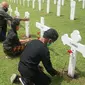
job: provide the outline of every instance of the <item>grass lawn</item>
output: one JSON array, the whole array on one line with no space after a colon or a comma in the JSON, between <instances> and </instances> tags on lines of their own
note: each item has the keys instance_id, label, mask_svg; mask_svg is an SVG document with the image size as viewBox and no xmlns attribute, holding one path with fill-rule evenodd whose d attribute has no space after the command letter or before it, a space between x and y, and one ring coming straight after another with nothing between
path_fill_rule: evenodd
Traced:
<instances>
[{"instance_id":1,"label":"grass lawn","mask_svg":"<svg viewBox=\"0 0 85 85\"><path fill-rule=\"evenodd\" d=\"M20 15L23 19L24 15L24 12L27 11L30 13L30 33L32 36L32 38L37 38L37 31L38 33L39 29L37 29L35 24L37 20L38 22L40 21L40 17L44 17L45 19L45 25L55 28L58 32L59 33L59 37L57 41L49 47L50 50L51 60L54 68L59 71L62 72L63 68L65 70L67 70L68 66L69 57L69 53L67 53L67 49L68 50L71 48L67 46L64 46L61 40L61 36L66 33L70 35L73 31L74 30L79 30L81 35L82 39L80 43L85 44L85 9L82 9L82 2L78 2L78 0L76 0L76 12L75 16L76 16L74 21L72 21L69 19L70 11L70 2L69 0L65 0L65 5L61 7L61 16L59 17L56 16L56 5L53 4L53 0L51 0L51 6L50 13L46 15L46 0L45 1L45 3L42 4L42 10L40 11L38 11L38 5L37 0L36 0L35 7L35 9L32 9L32 2L30 2L30 7L27 7L27 3L25 6L19 5L9 2L11 5L13 10L13 17L16 5L19 9ZM11 85L10 80L10 76L14 73L15 73L19 74L17 70L19 58L13 59L6 59L5 55L3 51L2 43L0 43L0 85ZM52 82L51 85L85 85L85 60L81 54L79 53L77 53L76 71L77 74L78 72L78 78L76 79L72 79L66 77L68 76L64 75L63 77L56 76L54 77L50 77L52 78ZM17 32L19 33L19 37L22 37L23 34L25 34L25 32L24 28L22 28ZM25 23L21 22L22 25L25 25L23 24ZM45 72L47 73L46 70ZM7 0L9 1L11 0Z\"/></svg>"}]
</instances>

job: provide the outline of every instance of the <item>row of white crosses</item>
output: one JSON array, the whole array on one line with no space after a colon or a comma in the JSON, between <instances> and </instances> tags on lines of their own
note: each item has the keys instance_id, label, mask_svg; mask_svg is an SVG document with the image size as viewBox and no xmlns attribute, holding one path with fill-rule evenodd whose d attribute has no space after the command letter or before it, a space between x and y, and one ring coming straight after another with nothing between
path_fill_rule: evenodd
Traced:
<instances>
[{"instance_id":1,"label":"row of white crosses","mask_svg":"<svg viewBox=\"0 0 85 85\"><path fill-rule=\"evenodd\" d=\"M9 0L11 1L9 2L13 1L11 2L14 3L18 4L18 0Z\"/></svg>"},{"instance_id":2,"label":"row of white crosses","mask_svg":"<svg viewBox=\"0 0 85 85\"><path fill-rule=\"evenodd\" d=\"M54 0L54 4L56 4L57 2L57 16L60 16L60 14L58 14L58 11L60 13L61 4L63 7L64 3L64 0ZM24 7L26 3L24 2L27 2L29 8L29 3L31 0L12 0L13 2L18 4L19 1L21 6L22 3ZM34 9L35 7L35 1L38 1L39 5L39 11L41 11L41 6L42 2L44 2L44 0L42 1L43 0L32 0L32 8ZM47 2L47 13L49 13L50 9L50 0L46 0ZM84 10L85 6L85 0L82 0L82 7ZM72 4L71 5L72 8L70 9L73 9ZM69 0L72 1L74 0ZM75 10L75 5L74 8ZM80 1L81 0L79 0L79 1ZM74 4L73 3L73 5L74 5ZM75 12L75 11L74 10L74 12ZM70 15L71 15L71 14L70 13ZM71 18L71 20L72 20L72 19Z\"/></svg>"},{"instance_id":3,"label":"row of white crosses","mask_svg":"<svg viewBox=\"0 0 85 85\"><path fill-rule=\"evenodd\" d=\"M16 11L15 9L14 13L16 16L16 18L19 18L20 16L20 14L18 10L18 7L16 7ZM8 10L8 11L10 15L11 17L12 15L13 10L12 9L10 4Z\"/></svg>"},{"instance_id":4,"label":"row of white crosses","mask_svg":"<svg viewBox=\"0 0 85 85\"><path fill-rule=\"evenodd\" d=\"M25 21L25 25L26 37L29 37L29 21ZM20 18L20 14L18 10L18 7L16 7L16 11L15 9L14 13L16 16L16 18ZM27 20L30 16L29 12L25 12L25 18L27 18ZM10 16L12 16L11 12L12 14L12 9L10 4L8 10L9 10Z\"/></svg>"},{"instance_id":5,"label":"row of white crosses","mask_svg":"<svg viewBox=\"0 0 85 85\"><path fill-rule=\"evenodd\" d=\"M25 29L26 37L29 37L29 21L25 21ZM20 14L17 7L16 8L15 12L16 18L19 18L20 16ZM30 13L29 12L25 12L25 17L27 20L30 16Z\"/></svg>"},{"instance_id":6,"label":"row of white crosses","mask_svg":"<svg viewBox=\"0 0 85 85\"><path fill-rule=\"evenodd\" d=\"M68 34L64 34L61 38L62 41L64 45L67 45L71 47L71 51L72 51L70 54L69 62L68 69L68 75L73 78L75 74L76 58L77 52L77 51L81 53L84 58L85 58L85 45L84 45L78 42L81 41L81 37L79 31L78 30L74 30L71 34L71 38L67 36L69 35Z\"/></svg>"},{"instance_id":7,"label":"row of white crosses","mask_svg":"<svg viewBox=\"0 0 85 85\"><path fill-rule=\"evenodd\" d=\"M70 18L70 20L74 20L75 16L75 10L76 2L72 0L71 1L71 5L70 3L71 7ZM57 14L55 15L60 16L61 10L61 5L64 5L64 0L57 0L59 1L55 0L54 0L54 4L58 3L57 4ZM47 0L47 11L46 9L47 15L50 11L50 0ZM41 3L42 5L42 0L38 0L39 6L39 11L41 11L41 6L42 8ZM33 3L32 7L34 10L35 6L35 0L32 0L32 5ZM25 5L25 0L23 0L23 5ZM16 16L17 15L20 13L16 12ZM31 0L26 0L28 1L28 5L29 5L29 1ZM21 2L21 1L20 0L20 2Z\"/></svg>"},{"instance_id":8,"label":"row of white crosses","mask_svg":"<svg viewBox=\"0 0 85 85\"><path fill-rule=\"evenodd\" d=\"M46 0L47 5L46 12L49 13L50 11L50 0ZM38 3L39 7L38 5L39 11L41 11L42 7L42 2L44 2L44 0L42 1L43 0L38 0L36 1L38 1ZM35 7L35 2L36 0L35 0L32 0L32 8L34 9ZM20 0L20 5L21 5L23 1L23 5L24 7L25 5L26 0L22 0L22 1ZM14 0L13 2L18 4L18 0ZM29 3L31 0L27 0L28 7L29 7ZM57 2L57 0L54 0L54 4L58 3ZM64 0L61 1L64 3Z\"/></svg>"},{"instance_id":9,"label":"row of white crosses","mask_svg":"<svg viewBox=\"0 0 85 85\"><path fill-rule=\"evenodd\" d=\"M71 5L70 3L71 7L70 20L74 20L75 16L75 8L76 2L72 0L71 1ZM61 3L61 0L58 0L57 5L57 16L60 16ZM47 0L47 13L51 12L50 11L50 0ZM20 13L18 12L18 8L16 7L15 15L18 17L20 16ZM38 0L39 6L39 11L41 11L41 0ZM11 16L12 11L11 6L9 6L9 11ZM35 7L35 0L31 1L33 2L33 10Z\"/></svg>"},{"instance_id":10,"label":"row of white crosses","mask_svg":"<svg viewBox=\"0 0 85 85\"><path fill-rule=\"evenodd\" d=\"M40 37L43 37L44 32L48 30L49 29L51 28L45 25L44 24L44 17L41 17L41 22L36 22L36 27L40 29Z\"/></svg>"},{"instance_id":11,"label":"row of white crosses","mask_svg":"<svg viewBox=\"0 0 85 85\"><path fill-rule=\"evenodd\" d=\"M71 0L70 5L71 10L70 11L70 20L74 20L75 18L75 12L76 2L72 0ZM57 16L60 16L61 14L61 0L58 0L57 5ZM62 5L64 5L64 0L63 3Z\"/></svg>"}]
</instances>

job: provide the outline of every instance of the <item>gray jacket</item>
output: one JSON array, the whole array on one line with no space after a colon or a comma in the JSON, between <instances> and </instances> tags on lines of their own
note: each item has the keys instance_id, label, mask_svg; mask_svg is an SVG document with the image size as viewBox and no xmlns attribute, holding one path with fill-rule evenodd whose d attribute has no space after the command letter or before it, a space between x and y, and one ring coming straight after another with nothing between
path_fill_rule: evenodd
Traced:
<instances>
[{"instance_id":1,"label":"gray jacket","mask_svg":"<svg viewBox=\"0 0 85 85\"><path fill-rule=\"evenodd\" d=\"M2 7L0 7L0 27L3 27L4 26L4 22L8 20L12 21L13 18L7 13L4 11Z\"/></svg>"}]
</instances>

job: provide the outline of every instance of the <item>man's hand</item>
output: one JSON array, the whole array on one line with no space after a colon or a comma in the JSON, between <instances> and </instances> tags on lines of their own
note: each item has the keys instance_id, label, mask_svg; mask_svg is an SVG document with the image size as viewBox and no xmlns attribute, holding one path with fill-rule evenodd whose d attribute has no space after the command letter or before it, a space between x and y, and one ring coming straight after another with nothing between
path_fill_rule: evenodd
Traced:
<instances>
[{"instance_id":1,"label":"man's hand","mask_svg":"<svg viewBox=\"0 0 85 85\"><path fill-rule=\"evenodd\" d=\"M25 19L20 19L20 21L29 21L29 18L23 18Z\"/></svg>"},{"instance_id":2,"label":"man's hand","mask_svg":"<svg viewBox=\"0 0 85 85\"><path fill-rule=\"evenodd\" d=\"M27 38L29 39L20 40L21 44L24 44L32 40L31 38Z\"/></svg>"}]
</instances>

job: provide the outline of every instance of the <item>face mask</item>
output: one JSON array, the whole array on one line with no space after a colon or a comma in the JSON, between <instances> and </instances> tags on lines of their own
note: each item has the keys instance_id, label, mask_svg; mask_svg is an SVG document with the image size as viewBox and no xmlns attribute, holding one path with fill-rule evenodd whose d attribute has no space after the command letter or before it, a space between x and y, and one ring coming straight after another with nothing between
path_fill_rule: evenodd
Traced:
<instances>
[{"instance_id":1,"label":"face mask","mask_svg":"<svg viewBox=\"0 0 85 85\"><path fill-rule=\"evenodd\" d=\"M49 46L53 43L47 43L47 46Z\"/></svg>"},{"instance_id":2,"label":"face mask","mask_svg":"<svg viewBox=\"0 0 85 85\"><path fill-rule=\"evenodd\" d=\"M4 11L7 12L8 10L8 8L4 8Z\"/></svg>"}]
</instances>

